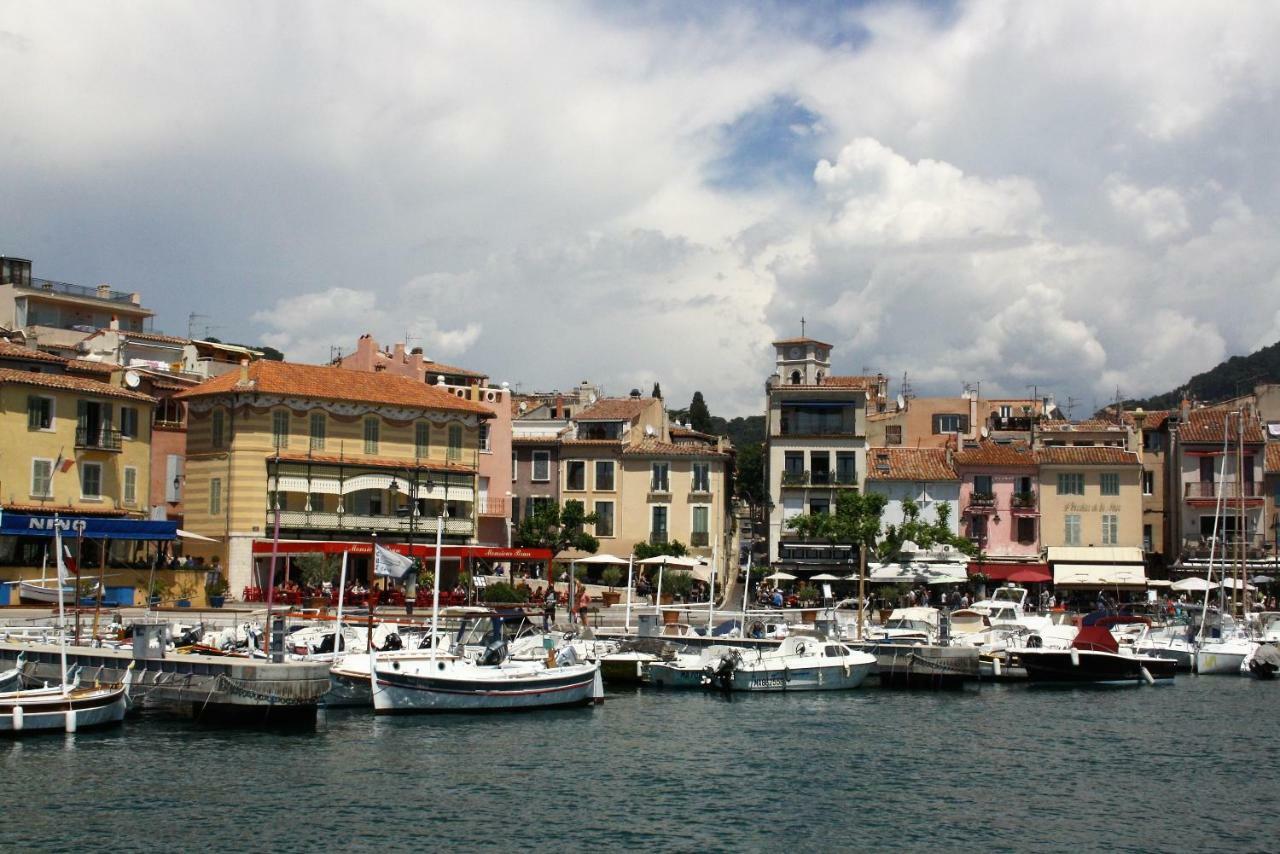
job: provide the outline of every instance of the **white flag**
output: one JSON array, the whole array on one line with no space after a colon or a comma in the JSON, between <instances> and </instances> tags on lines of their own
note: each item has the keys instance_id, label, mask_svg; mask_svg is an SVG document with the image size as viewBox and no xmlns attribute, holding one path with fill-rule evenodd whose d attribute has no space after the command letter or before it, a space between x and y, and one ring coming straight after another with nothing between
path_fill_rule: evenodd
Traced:
<instances>
[{"instance_id":1,"label":"white flag","mask_svg":"<svg viewBox=\"0 0 1280 854\"><path fill-rule=\"evenodd\" d=\"M61 527L55 524L55 546L56 562L58 578L60 583L65 583L70 580L71 575L64 559L61 532Z\"/></svg>"},{"instance_id":2,"label":"white flag","mask_svg":"<svg viewBox=\"0 0 1280 854\"><path fill-rule=\"evenodd\" d=\"M375 575L389 578L402 579L414 567L414 562L411 558L399 554L379 545L375 545Z\"/></svg>"}]
</instances>

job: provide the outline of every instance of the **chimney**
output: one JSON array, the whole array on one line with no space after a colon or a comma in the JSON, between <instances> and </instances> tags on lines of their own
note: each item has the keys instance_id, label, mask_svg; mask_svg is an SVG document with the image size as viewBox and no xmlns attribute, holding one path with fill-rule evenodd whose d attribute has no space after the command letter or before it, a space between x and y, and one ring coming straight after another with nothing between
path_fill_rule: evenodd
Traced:
<instances>
[{"instance_id":1,"label":"chimney","mask_svg":"<svg viewBox=\"0 0 1280 854\"><path fill-rule=\"evenodd\" d=\"M111 288L109 284L103 283L96 286L96 294L97 298L106 300L111 298Z\"/></svg>"},{"instance_id":2,"label":"chimney","mask_svg":"<svg viewBox=\"0 0 1280 854\"><path fill-rule=\"evenodd\" d=\"M396 343L394 346L394 358L397 364L403 364L406 362L405 355L405 345L402 343Z\"/></svg>"},{"instance_id":3,"label":"chimney","mask_svg":"<svg viewBox=\"0 0 1280 854\"><path fill-rule=\"evenodd\" d=\"M557 395L555 399L555 407L550 416L555 419L560 417L560 413L563 412L564 406L564 399L563 395Z\"/></svg>"},{"instance_id":4,"label":"chimney","mask_svg":"<svg viewBox=\"0 0 1280 854\"><path fill-rule=\"evenodd\" d=\"M240 361L239 379L237 385L244 386L250 385L249 368L249 360L243 357Z\"/></svg>"},{"instance_id":5,"label":"chimney","mask_svg":"<svg viewBox=\"0 0 1280 854\"><path fill-rule=\"evenodd\" d=\"M117 315L113 314L111 317L109 324L109 329L113 331L119 331L119 321Z\"/></svg>"},{"instance_id":6,"label":"chimney","mask_svg":"<svg viewBox=\"0 0 1280 854\"><path fill-rule=\"evenodd\" d=\"M642 397L640 390L634 387L630 392L630 397L633 399L638 399Z\"/></svg>"},{"instance_id":7,"label":"chimney","mask_svg":"<svg viewBox=\"0 0 1280 854\"><path fill-rule=\"evenodd\" d=\"M1190 406L1190 401L1184 396L1181 402L1180 411L1180 422L1184 424L1189 420Z\"/></svg>"}]
</instances>

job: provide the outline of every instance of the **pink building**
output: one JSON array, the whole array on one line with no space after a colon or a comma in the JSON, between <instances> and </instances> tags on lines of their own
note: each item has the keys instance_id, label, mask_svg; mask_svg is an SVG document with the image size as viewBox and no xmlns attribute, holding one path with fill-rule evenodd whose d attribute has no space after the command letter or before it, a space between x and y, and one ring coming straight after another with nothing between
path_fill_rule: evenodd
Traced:
<instances>
[{"instance_id":1,"label":"pink building","mask_svg":"<svg viewBox=\"0 0 1280 854\"><path fill-rule=\"evenodd\" d=\"M984 441L967 445L954 453L953 463L960 480L961 531L978 545L984 557L997 559L996 564L1039 562L1041 547L1040 540L1037 483L1038 464L1026 445L997 443ZM984 565L980 570L994 578L1001 574Z\"/></svg>"},{"instance_id":2,"label":"pink building","mask_svg":"<svg viewBox=\"0 0 1280 854\"><path fill-rule=\"evenodd\" d=\"M487 374L438 362L424 356L421 347L407 351L401 342L382 350L371 335L366 333L359 338L355 352L335 361L346 369L395 374L438 386L461 398L478 402L494 413L494 417L481 425L478 483L476 540L480 543L505 546L509 544L511 535L508 509L512 486L512 416L511 393L504 383L501 387L490 386Z\"/></svg>"}]
</instances>

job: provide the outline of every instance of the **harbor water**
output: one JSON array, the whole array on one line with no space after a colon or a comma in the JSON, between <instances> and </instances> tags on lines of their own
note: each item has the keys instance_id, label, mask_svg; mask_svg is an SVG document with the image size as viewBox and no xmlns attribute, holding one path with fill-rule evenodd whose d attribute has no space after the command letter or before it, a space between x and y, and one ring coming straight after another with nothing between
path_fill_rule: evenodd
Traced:
<instances>
[{"instance_id":1,"label":"harbor water","mask_svg":"<svg viewBox=\"0 0 1280 854\"><path fill-rule=\"evenodd\" d=\"M865 688L845 693L737 696L634 690L611 692L601 708L511 715L377 718L359 709L323 712L314 731L215 729L151 713L113 730L0 742L7 795L0 850L316 851L345 849L791 851L873 850L1274 851L1280 824L1280 744L1276 725L1280 685L1245 678L1180 676L1172 687L1110 689L1043 689L1007 685L939 694Z\"/></svg>"}]
</instances>

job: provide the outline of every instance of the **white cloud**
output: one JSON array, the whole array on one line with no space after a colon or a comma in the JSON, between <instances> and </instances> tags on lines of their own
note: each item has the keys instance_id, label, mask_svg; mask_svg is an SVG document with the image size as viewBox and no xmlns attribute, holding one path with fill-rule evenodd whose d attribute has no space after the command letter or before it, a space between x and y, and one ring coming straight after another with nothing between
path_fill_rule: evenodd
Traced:
<instances>
[{"instance_id":1,"label":"white cloud","mask_svg":"<svg viewBox=\"0 0 1280 854\"><path fill-rule=\"evenodd\" d=\"M1125 181L1121 176L1113 175L1108 180L1107 197L1113 209L1123 217L1133 221L1148 241L1159 241L1178 237L1186 233L1190 227L1187 211L1181 195L1174 189L1167 187L1152 187L1145 190Z\"/></svg>"}]
</instances>

